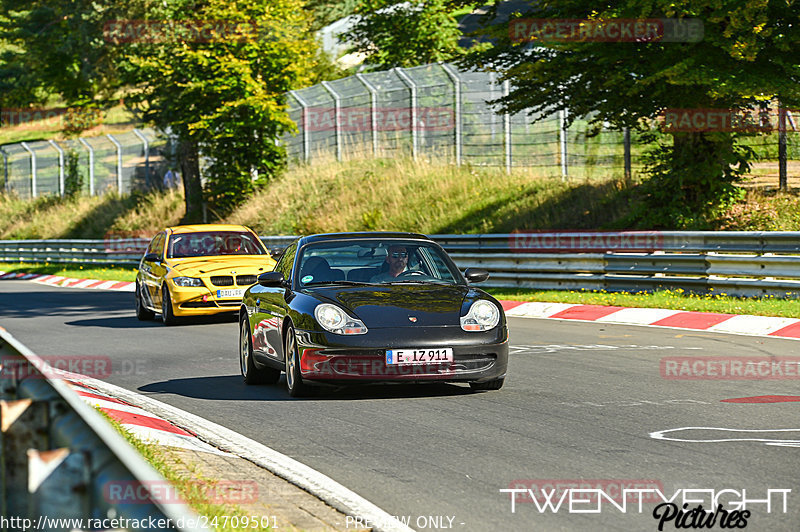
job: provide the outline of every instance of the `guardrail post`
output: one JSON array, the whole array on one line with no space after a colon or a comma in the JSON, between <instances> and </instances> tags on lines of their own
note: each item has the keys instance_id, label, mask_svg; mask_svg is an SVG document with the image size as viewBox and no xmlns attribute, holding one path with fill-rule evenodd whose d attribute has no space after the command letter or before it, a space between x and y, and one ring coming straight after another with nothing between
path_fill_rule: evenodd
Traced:
<instances>
[{"instance_id":1,"label":"guardrail post","mask_svg":"<svg viewBox=\"0 0 800 532\"><path fill-rule=\"evenodd\" d=\"M559 110L559 125L560 145L561 167L562 181L568 180L568 167L567 158L568 154L567 147L567 109Z\"/></svg>"},{"instance_id":2,"label":"guardrail post","mask_svg":"<svg viewBox=\"0 0 800 532\"><path fill-rule=\"evenodd\" d=\"M300 103L302 110L302 118L303 126L302 124L303 144L303 154L304 162L308 163L310 160L310 137L308 124L309 120L308 113L308 105L302 97L295 91L293 90L288 92Z\"/></svg>"},{"instance_id":3,"label":"guardrail post","mask_svg":"<svg viewBox=\"0 0 800 532\"><path fill-rule=\"evenodd\" d=\"M31 179L31 193L33 198L37 198L37 160L35 152L30 148L26 142L21 142L20 144L30 155Z\"/></svg>"},{"instance_id":4,"label":"guardrail post","mask_svg":"<svg viewBox=\"0 0 800 532\"><path fill-rule=\"evenodd\" d=\"M95 184L94 161L94 150L92 146L83 138L78 138L80 143L87 148L89 155L89 180L90 196L93 196L95 193Z\"/></svg>"},{"instance_id":5,"label":"guardrail post","mask_svg":"<svg viewBox=\"0 0 800 532\"><path fill-rule=\"evenodd\" d=\"M376 114L377 112L377 90L362 74L358 73L355 76L357 80L361 82L370 94L370 117L371 139L373 151L373 156L377 157L378 153L378 141L377 118Z\"/></svg>"},{"instance_id":6,"label":"guardrail post","mask_svg":"<svg viewBox=\"0 0 800 532\"><path fill-rule=\"evenodd\" d=\"M506 111L503 116L504 139L505 163L506 173L510 174L512 166L512 152L511 133L510 114ZM508 96L510 91L510 84L508 80L505 80L502 85L504 98Z\"/></svg>"},{"instance_id":7,"label":"guardrail post","mask_svg":"<svg viewBox=\"0 0 800 532\"><path fill-rule=\"evenodd\" d=\"M410 77L399 67L393 69L410 91L410 130L412 142L412 158L416 160L418 151L417 124L417 108L418 104L417 99L417 89L416 85Z\"/></svg>"},{"instance_id":8,"label":"guardrail post","mask_svg":"<svg viewBox=\"0 0 800 532\"><path fill-rule=\"evenodd\" d=\"M133 133L142 141L143 145L144 154L145 160L145 186L149 188L151 184L150 183L150 171L149 148L149 142L140 130L136 129L133 129Z\"/></svg>"},{"instance_id":9,"label":"guardrail post","mask_svg":"<svg viewBox=\"0 0 800 532\"><path fill-rule=\"evenodd\" d=\"M46 402L26 398L17 400L0 400L0 438L2 443L3 493L3 516L22 516L27 517L29 508L27 450L32 447L47 448L48 418L48 406ZM11 368L4 367L3 372L7 375L16 371L32 373L31 369L26 367L26 362L4 358L3 365L14 364Z\"/></svg>"},{"instance_id":10,"label":"guardrail post","mask_svg":"<svg viewBox=\"0 0 800 532\"><path fill-rule=\"evenodd\" d=\"M123 168L122 155L122 149L121 144L110 134L105 135L115 146L117 150L117 163L116 167L117 179L117 183L118 193L122 195L122 172Z\"/></svg>"},{"instance_id":11,"label":"guardrail post","mask_svg":"<svg viewBox=\"0 0 800 532\"><path fill-rule=\"evenodd\" d=\"M63 197L65 193L65 159L63 150L52 138L49 142L53 148L57 150L59 154L59 194Z\"/></svg>"},{"instance_id":12,"label":"guardrail post","mask_svg":"<svg viewBox=\"0 0 800 532\"><path fill-rule=\"evenodd\" d=\"M88 456L80 452L70 452L69 448L63 448L41 451L32 448L27 451L28 480L29 516L58 516L63 519L80 519L91 515L88 487L91 481L91 475Z\"/></svg>"},{"instance_id":13,"label":"guardrail post","mask_svg":"<svg viewBox=\"0 0 800 532\"><path fill-rule=\"evenodd\" d=\"M336 153L337 161L342 161L343 156L342 151L341 118L340 114L341 110L341 103L340 96L333 89L327 81L324 81L320 83L334 99L335 119L335 129Z\"/></svg>"},{"instance_id":14,"label":"guardrail post","mask_svg":"<svg viewBox=\"0 0 800 532\"><path fill-rule=\"evenodd\" d=\"M461 92L461 82L457 71L451 66L447 64L441 64L442 68L449 77L453 83L454 91L454 130L455 153L456 163L459 167L462 163L462 132L461 113L462 109Z\"/></svg>"}]
</instances>

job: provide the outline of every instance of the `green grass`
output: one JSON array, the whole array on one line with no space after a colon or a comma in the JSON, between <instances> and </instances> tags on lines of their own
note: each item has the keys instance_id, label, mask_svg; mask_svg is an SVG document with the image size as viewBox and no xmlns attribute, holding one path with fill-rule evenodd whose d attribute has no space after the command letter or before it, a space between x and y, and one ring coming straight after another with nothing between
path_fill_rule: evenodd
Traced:
<instances>
[{"instance_id":1,"label":"green grass","mask_svg":"<svg viewBox=\"0 0 800 532\"><path fill-rule=\"evenodd\" d=\"M207 478L198 478L196 471L190 476L172 465L173 463L184 464L162 446L145 443L137 438L115 420L111 418L101 410L97 409L111 424L139 453L153 468L174 486L191 508L200 515L207 517L209 523L215 522L229 525L213 527L220 532L228 532L241 531L242 529L263 531L272 529L259 527L242 527L234 528L230 523L233 517L246 518L251 517L247 512L232 504L218 504L207 502L204 493L204 486L212 486L218 481ZM191 464L185 468L191 470Z\"/></svg>"},{"instance_id":2,"label":"green grass","mask_svg":"<svg viewBox=\"0 0 800 532\"><path fill-rule=\"evenodd\" d=\"M736 298L721 294L710 294L704 295L690 294L681 289L659 291L652 293L636 293L589 291L567 291L508 289L487 289L495 297L502 300L531 301L646 308L660 308L678 310L735 314L745 314L797 318L800 314L800 300L792 299L782 299L769 296L762 298Z\"/></svg>"},{"instance_id":3,"label":"green grass","mask_svg":"<svg viewBox=\"0 0 800 532\"><path fill-rule=\"evenodd\" d=\"M107 265L101 266L86 264L58 264L0 263L0 270L9 273L16 272L55 275L72 278L79 278L103 280L134 281L136 277L137 269L126 266Z\"/></svg>"},{"instance_id":4,"label":"green grass","mask_svg":"<svg viewBox=\"0 0 800 532\"><path fill-rule=\"evenodd\" d=\"M619 173L611 173L602 178L569 179L539 175L530 169L514 169L509 175L501 168L464 165L460 167L437 160L430 161L399 157L392 159L364 159L340 162L331 161L293 167L271 181L229 216L219 218L209 209L209 222L220 221L248 225L264 236L359 230L400 230L432 234L506 233L520 230L631 229L623 223L640 194L636 179L627 183ZM110 194L70 199L47 197L25 200L0 193L0 239L101 239L110 234L149 237L166 226L179 224L184 216L184 199L179 191L129 195ZM800 230L799 190L784 192L747 187L745 199L718 217L713 228L729 230Z\"/></svg>"}]
</instances>

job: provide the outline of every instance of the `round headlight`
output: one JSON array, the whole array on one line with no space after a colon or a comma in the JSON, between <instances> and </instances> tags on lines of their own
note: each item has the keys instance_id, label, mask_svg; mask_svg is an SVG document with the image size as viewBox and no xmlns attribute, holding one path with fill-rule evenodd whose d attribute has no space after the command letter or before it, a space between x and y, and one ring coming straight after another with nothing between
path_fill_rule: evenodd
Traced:
<instances>
[{"instance_id":1,"label":"round headlight","mask_svg":"<svg viewBox=\"0 0 800 532\"><path fill-rule=\"evenodd\" d=\"M341 309L334 305L328 304L321 304L315 308L315 317L322 327L330 331L334 331L340 329L344 324L347 318L345 314Z\"/></svg>"},{"instance_id":2,"label":"round headlight","mask_svg":"<svg viewBox=\"0 0 800 532\"><path fill-rule=\"evenodd\" d=\"M499 322L499 313L497 307L493 304L485 300L481 300L473 304L471 310L476 322L488 328L494 327Z\"/></svg>"},{"instance_id":3,"label":"round headlight","mask_svg":"<svg viewBox=\"0 0 800 532\"><path fill-rule=\"evenodd\" d=\"M333 304L324 303L317 306L314 311L314 316L321 327L330 332L343 335L355 335L367 333L367 329L363 322L355 318L348 316L345 311Z\"/></svg>"},{"instance_id":4,"label":"round headlight","mask_svg":"<svg viewBox=\"0 0 800 532\"><path fill-rule=\"evenodd\" d=\"M470 307L466 315L461 317L461 326L463 330L471 332L486 331L493 328L498 325L500 318L500 312L497 306L490 302L485 300L480 300L473 303Z\"/></svg>"}]
</instances>

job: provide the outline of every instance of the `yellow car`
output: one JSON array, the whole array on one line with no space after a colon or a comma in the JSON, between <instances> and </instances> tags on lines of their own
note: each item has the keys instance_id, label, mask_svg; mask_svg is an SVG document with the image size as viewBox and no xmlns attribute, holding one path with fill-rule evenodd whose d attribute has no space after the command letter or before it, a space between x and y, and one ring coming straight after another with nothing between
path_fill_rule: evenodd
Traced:
<instances>
[{"instance_id":1,"label":"yellow car","mask_svg":"<svg viewBox=\"0 0 800 532\"><path fill-rule=\"evenodd\" d=\"M258 274L273 270L275 262L257 235L246 226L218 224L172 226L158 233L150 242L140 262L136 282L135 293L136 315L139 320L151 320L159 312L165 325L173 325L179 317L206 315L238 311L245 289L256 283Z\"/></svg>"}]
</instances>

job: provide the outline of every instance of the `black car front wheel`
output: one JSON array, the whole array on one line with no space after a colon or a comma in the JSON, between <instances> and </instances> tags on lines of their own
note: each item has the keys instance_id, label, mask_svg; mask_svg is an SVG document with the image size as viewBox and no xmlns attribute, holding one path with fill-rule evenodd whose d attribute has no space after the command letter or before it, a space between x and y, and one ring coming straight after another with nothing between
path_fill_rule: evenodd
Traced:
<instances>
[{"instance_id":1,"label":"black car front wheel","mask_svg":"<svg viewBox=\"0 0 800 532\"><path fill-rule=\"evenodd\" d=\"M471 382L469 383L472 390L477 391L499 390L503 386L505 378L500 378L484 382Z\"/></svg>"},{"instance_id":2,"label":"black car front wheel","mask_svg":"<svg viewBox=\"0 0 800 532\"><path fill-rule=\"evenodd\" d=\"M289 395L293 397L302 397L310 394L310 389L303 381L300 370L300 358L294 329L290 326L287 331L286 335L284 353L286 380L286 384Z\"/></svg>"},{"instance_id":3,"label":"black car front wheel","mask_svg":"<svg viewBox=\"0 0 800 532\"><path fill-rule=\"evenodd\" d=\"M144 321L153 320L155 313L144 306L141 293L141 288L138 281L135 286L135 307L137 320Z\"/></svg>"},{"instance_id":4,"label":"black car front wheel","mask_svg":"<svg viewBox=\"0 0 800 532\"><path fill-rule=\"evenodd\" d=\"M274 384L279 380L281 371L273 368L257 368L253 360L253 353L252 340L247 319L245 318L241 320L240 333L240 367L244 382L249 385L256 384Z\"/></svg>"}]
</instances>

